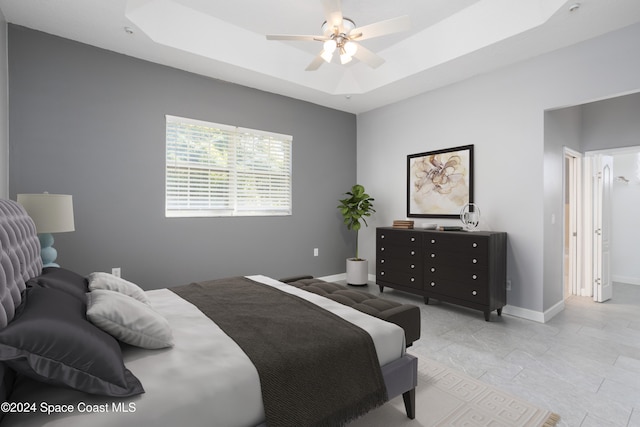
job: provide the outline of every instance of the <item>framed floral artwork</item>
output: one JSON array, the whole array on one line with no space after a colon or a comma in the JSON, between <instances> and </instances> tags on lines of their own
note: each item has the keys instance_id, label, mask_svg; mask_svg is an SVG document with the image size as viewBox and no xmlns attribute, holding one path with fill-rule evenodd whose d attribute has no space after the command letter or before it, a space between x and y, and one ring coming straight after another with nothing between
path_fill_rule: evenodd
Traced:
<instances>
[{"instance_id":1,"label":"framed floral artwork","mask_svg":"<svg viewBox=\"0 0 640 427\"><path fill-rule=\"evenodd\" d=\"M407 157L407 217L444 218L459 218L461 209L468 203L473 203L473 179L474 145L463 146L409 155Z\"/></svg>"}]
</instances>

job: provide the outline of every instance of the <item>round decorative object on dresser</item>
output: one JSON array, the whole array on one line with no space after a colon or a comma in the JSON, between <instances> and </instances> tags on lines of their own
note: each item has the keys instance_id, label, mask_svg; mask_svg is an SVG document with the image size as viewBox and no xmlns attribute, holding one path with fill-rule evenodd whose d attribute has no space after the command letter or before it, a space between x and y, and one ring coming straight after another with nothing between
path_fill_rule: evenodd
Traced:
<instances>
[{"instance_id":1,"label":"round decorative object on dresser","mask_svg":"<svg viewBox=\"0 0 640 427\"><path fill-rule=\"evenodd\" d=\"M478 227L481 214L479 208L476 204L472 203L468 203L461 209L460 216L461 221L467 230L472 230Z\"/></svg>"}]
</instances>

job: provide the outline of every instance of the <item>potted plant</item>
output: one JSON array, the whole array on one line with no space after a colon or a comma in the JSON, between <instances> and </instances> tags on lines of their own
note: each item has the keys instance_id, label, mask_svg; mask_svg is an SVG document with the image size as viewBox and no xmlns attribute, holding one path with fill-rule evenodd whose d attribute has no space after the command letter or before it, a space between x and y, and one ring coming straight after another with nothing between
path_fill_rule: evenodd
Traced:
<instances>
[{"instance_id":1,"label":"potted plant","mask_svg":"<svg viewBox=\"0 0 640 427\"><path fill-rule=\"evenodd\" d=\"M365 218L371 216L375 211L372 202L375 200L369 196L362 185L357 184L352 187L350 192L344 193L350 197L339 200L341 204L337 207L340 211L343 217L348 230L354 230L356 233L356 247L355 258L348 258L346 263L347 273L347 283L351 285L366 285L368 280L368 264L367 260L359 258L358 249L358 233L363 223L368 226Z\"/></svg>"}]
</instances>

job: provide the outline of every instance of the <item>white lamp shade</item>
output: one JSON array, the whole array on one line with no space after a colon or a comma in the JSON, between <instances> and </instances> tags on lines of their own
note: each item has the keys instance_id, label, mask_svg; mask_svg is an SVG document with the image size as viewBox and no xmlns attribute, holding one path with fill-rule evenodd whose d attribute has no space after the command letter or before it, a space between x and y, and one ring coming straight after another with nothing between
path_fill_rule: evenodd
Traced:
<instances>
[{"instance_id":1,"label":"white lamp shade","mask_svg":"<svg viewBox=\"0 0 640 427\"><path fill-rule=\"evenodd\" d=\"M341 53L340 58L341 64L343 65L349 63L352 59L352 57L345 52L346 53Z\"/></svg>"},{"instance_id":2,"label":"white lamp shade","mask_svg":"<svg viewBox=\"0 0 640 427\"><path fill-rule=\"evenodd\" d=\"M337 46L337 44L335 40L331 39L324 42L323 47L324 51L330 53L328 54L332 54L335 50Z\"/></svg>"},{"instance_id":3,"label":"white lamp shade","mask_svg":"<svg viewBox=\"0 0 640 427\"><path fill-rule=\"evenodd\" d=\"M324 49L320 56L328 63L330 63L332 59L333 55L333 53L325 50Z\"/></svg>"},{"instance_id":4,"label":"white lamp shade","mask_svg":"<svg viewBox=\"0 0 640 427\"><path fill-rule=\"evenodd\" d=\"M349 41L345 43L344 48L345 52L351 57L354 56L357 51L358 47L358 44L351 41Z\"/></svg>"},{"instance_id":5,"label":"white lamp shade","mask_svg":"<svg viewBox=\"0 0 640 427\"><path fill-rule=\"evenodd\" d=\"M33 220L35 224L37 233L50 233L69 232L75 230L73 208L72 195L67 195L42 193L40 194L18 194L17 198L17 202L22 205Z\"/></svg>"}]
</instances>

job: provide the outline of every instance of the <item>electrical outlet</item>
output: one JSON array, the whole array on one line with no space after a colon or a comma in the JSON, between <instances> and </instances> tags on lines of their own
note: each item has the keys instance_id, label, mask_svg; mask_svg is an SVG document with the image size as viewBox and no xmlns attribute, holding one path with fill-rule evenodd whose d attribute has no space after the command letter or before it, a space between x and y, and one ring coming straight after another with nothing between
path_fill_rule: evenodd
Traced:
<instances>
[{"instance_id":1,"label":"electrical outlet","mask_svg":"<svg viewBox=\"0 0 640 427\"><path fill-rule=\"evenodd\" d=\"M112 275L116 276L117 277L121 277L121 268L119 267L115 267L117 268L112 268Z\"/></svg>"},{"instance_id":2,"label":"electrical outlet","mask_svg":"<svg viewBox=\"0 0 640 427\"><path fill-rule=\"evenodd\" d=\"M319 250L318 248L314 248L314 257L318 257L319 255Z\"/></svg>"},{"instance_id":3,"label":"electrical outlet","mask_svg":"<svg viewBox=\"0 0 640 427\"><path fill-rule=\"evenodd\" d=\"M509 278L506 282L506 289L507 291L511 291L511 281Z\"/></svg>"}]
</instances>

